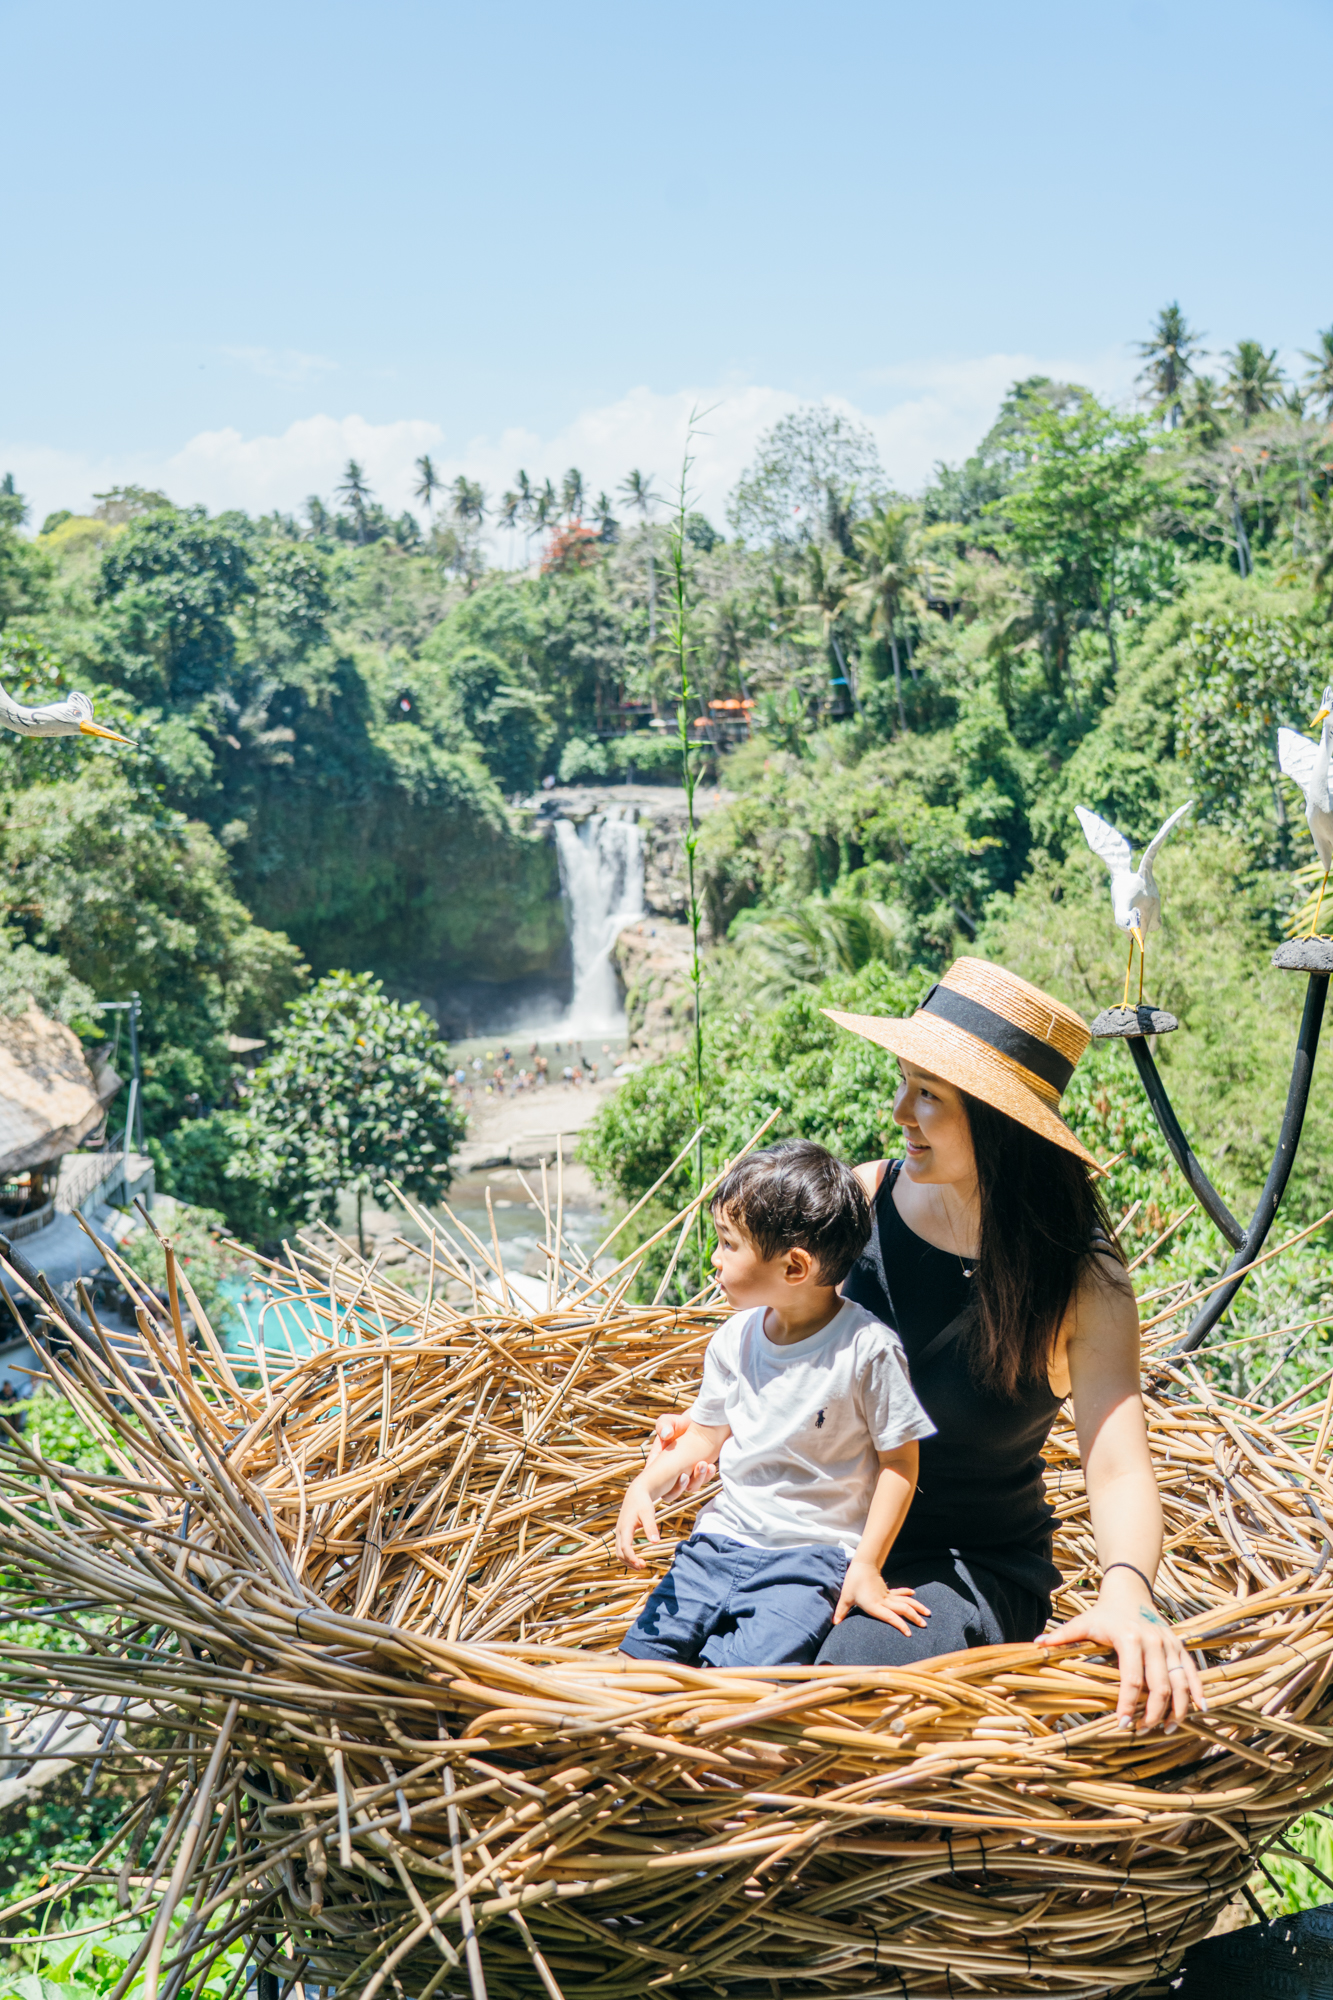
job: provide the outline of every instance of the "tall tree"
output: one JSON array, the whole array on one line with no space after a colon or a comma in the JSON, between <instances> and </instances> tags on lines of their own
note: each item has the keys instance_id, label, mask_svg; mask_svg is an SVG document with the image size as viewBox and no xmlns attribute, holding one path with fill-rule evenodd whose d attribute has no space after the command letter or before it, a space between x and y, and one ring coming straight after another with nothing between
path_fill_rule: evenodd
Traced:
<instances>
[{"instance_id":1,"label":"tall tree","mask_svg":"<svg viewBox=\"0 0 1333 2000\"><path fill-rule=\"evenodd\" d=\"M650 521L651 511L658 499L650 477L646 478L638 469L632 469L619 487L630 507L639 513L642 526L647 536L647 571L649 620L648 643L651 650L656 644L656 583L652 535Z\"/></svg>"},{"instance_id":2,"label":"tall tree","mask_svg":"<svg viewBox=\"0 0 1333 2000\"><path fill-rule=\"evenodd\" d=\"M388 999L375 977L341 971L329 975L289 1007L287 1023L274 1038L274 1052L251 1079L244 1116L237 1124L235 1166L273 1194L281 1208L334 1219L340 1194L355 1196L358 1243L364 1256L363 1207L367 1197L388 1203L393 1183L430 1203L449 1188L451 1156L465 1129L448 1093L444 1071L447 1051L423 1010Z\"/></svg>"},{"instance_id":3,"label":"tall tree","mask_svg":"<svg viewBox=\"0 0 1333 2000\"><path fill-rule=\"evenodd\" d=\"M7 472L0 484L0 629L17 615L25 615L35 610L41 601L51 566L39 546L35 547L20 531L29 511L26 501L17 490L12 472Z\"/></svg>"},{"instance_id":4,"label":"tall tree","mask_svg":"<svg viewBox=\"0 0 1333 2000\"><path fill-rule=\"evenodd\" d=\"M846 593L846 600L861 611L872 633L882 638L891 656L900 729L906 727L898 633L899 618L906 602L916 591L919 567L915 546L917 508L905 503L880 504L854 531L859 574Z\"/></svg>"},{"instance_id":5,"label":"tall tree","mask_svg":"<svg viewBox=\"0 0 1333 2000\"><path fill-rule=\"evenodd\" d=\"M471 481L464 475L459 475L452 483L451 491L452 495L451 510L455 519L461 524L479 528L484 521L487 508L485 492L480 482Z\"/></svg>"},{"instance_id":6,"label":"tall tree","mask_svg":"<svg viewBox=\"0 0 1333 2000\"><path fill-rule=\"evenodd\" d=\"M842 503L850 492L858 496L862 508L882 492L885 482L874 438L866 428L822 404L805 407L781 419L760 441L755 461L741 479L728 506L728 518L739 535L753 542L798 547L830 535L830 505Z\"/></svg>"},{"instance_id":7,"label":"tall tree","mask_svg":"<svg viewBox=\"0 0 1333 2000\"><path fill-rule=\"evenodd\" d=\"M575 467L571 467L564 476L561 493L562 512L567 519L581 519L585 502L585 483L581 471Z\"/></svg>"},{"instance_id":8,"label":"tall tree","mask_svg":"<svg viewBox=\"0 0 1333 2000\"><path fill-rule=\"evenodd\" d=\"M838 670L837 678L845 685L853 709L859 714L860 706L854 674L839 633L839 618L847 607L849 586L853 583L854 572L837 547L823 543L812 543L805 552L801 580L802 598L819 614L824 641Z\"/></svg>"},{"instance_id":9,"label":"tall tree","mask_svg":"<svg viewBox=\"0 0 1333 2000\"><path fill-rule=\"evenodd\" d=\"M1229 368L1222 386L1222 399L1227 408L1247 426L1255 418L1271 410L1279 402L1282 391L1282 372L1277 362L1277 348L1266 352L1259 341L1243 340L1223 356Z\"/></svg>"},{"instance_id":10,"label":"tall tree","mask_svg":"<svg viewBox=\"0 0 1333 2000\"><path fill-rule=\"evenodd\" d=\"M892 659L899 727L905 727L898 625L907 597L916 590L917 570L914 547L917 511L907 503L883 503L855 527L854 538L855 556L843 602L860 611L871 634L882 639Z\"/></svg>"},{"instance_id":11,"label":"tall tree","mask_svg":"<svg viewBox=\"0 0 1333 2000\"><path fill-rule=\"evenodd\" d=\"M341 483L336 490L338 497L345 501L356 525L358 543L366 540L367 519L372 493L365 476L364 468L354 459L348 460Z\"/></svg>"},{"instance_id":12,"label":"tall tree","mask_svg":"<svg viewBox=\"0 0 1333 2000\"><path fill-rule=\"evenodd\" d=\"M1192 376L1188 396L1184 406L1184 425L1197 444L1205 447L1215 443L1222 437L1224 429L1224 416L1219 399L1219 385L1213 376L1204 374Z\"/></svg>"},{"instance_id":13,"label":"tall tree","mask_svg":"<svg viewBox=\"0 0 1333 2000\"><path fill-rule=\"evenodd\" d=\"M552 482L549 477L533 493L530 516L533 533L540 537L555 526L559 514L559 502Z\"/></svg>"},{"instance_id":14,"label":"tall tree","mask_svg":"<svg viewBox=\"0 0 1333 2000\"><path fill-rule=\"evenodd\" d=\"M1187 379L1192 373L1192 359L1200 350L1202 336L1190 329L1177 301L1161 309L1151 338L1136 345L1145 365L1137 379L1144 385L1153 409L1171 429L1177 428L1184 418L1183 393Z\"/></svg>"},{"instance_id":15,"label":"tall tree","mask_svg":"<svg viewBox=\"0 0 1333 2000\"><path fill-rule=\"evenodd\" d=\"M485 492L480 482L470 480L460 473L451 485L451 512L460 552L460 565L468 591L472 589L481 568L480 543L487 507Z\"/></svg>"},{"instance_id":16,"label":"tall tree","mask_svg":"<svg viewBox=\"0 0 1333 2000\"><path fill-rule=\"evenodd\" d=\"M1333 326L1319 331L1317 337L1319 345L1315 351L1303 350L1302 357L1311 364L1304 379L1309 402L1317 408L1321 408L1326 421L1333 420Z\"/></svg>"},{"instance_id":17,"label":"tall tree","mask_svg":"<svg viewBox=\"0 0 1333 2000\"><path fill-rule=\"evenodd\" d=\"M443 490L443 483L429 455L425 453L415 461L415 470L418 476L417 483L413 489L413 497L426 507L430 524L433 528L433 508L436 494Z\"/></svg>"},{"instance_id":18,"label":"tall tree","mask_svg":"<svg viewBox=\"0 0 1333 2000\"><path fill-rule=\"evenodd\" d=\"M522 503L520 494L513 489L507 489L502 495L497 508L496 519L497 525L511 536L521 527L521 511ZM509 546L510 558L512 562L513 545L511 540Z\"/></svg>"},{"instance_id":19,"label":"tall tree","mask_svg":"<svg viewBox=\"0 0 1333 2000\"><path fill-rule=\"evenodd\" d=\"M530 552L534 523L536 498L531 480L526 471L520 468L515 479L516 506L515 513L516 522L520 525L524 536L525 562L530 561Z\"/></svg>"},{"instance_id":20,"label":"tall tree","mask_svg":"<svg viewBox=\"0 0 1333 2000\"><path fill-rule=\"evenodd\" d=\"M593 511L599 538L604 543L614 543L618 537L619 522L615 516L609 496L604 491L598 494Z\"/></svg>"},{"instance_id":21,"label":"tall tree","mask_svg":"<svg viewBox=\"0 0 1333 2000\"><path fill-rule=\"evenodd\" d=\"M1008 545L1026 570L1033 597L1032 633L1041 638L1052 693L1060 692L1068 676L1070 636L1082 624L1096 622L1105 630L1113 670L1118 666L1114 621L1132 544L1142 531L1157 489L1147 467L1149 443L1144 419L1123 417L1088 398L1068 416L1048 409L1032 419L1030 462L1012 492L990 510L1006 519Z\"/></svg>"}]
</instances>

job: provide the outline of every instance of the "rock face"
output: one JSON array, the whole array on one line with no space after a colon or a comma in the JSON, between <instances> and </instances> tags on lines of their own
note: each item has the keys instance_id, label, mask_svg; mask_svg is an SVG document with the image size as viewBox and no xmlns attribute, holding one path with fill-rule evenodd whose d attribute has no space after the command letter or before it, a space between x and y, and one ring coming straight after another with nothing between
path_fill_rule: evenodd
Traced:
<instances>
[{"instance_id":1,"label":"rock face","mask_svg":"<svg viewBox=\"0 0 1333 2000\"><path fill-rule=\"evenodd\" d=\"M692 950L689 924L669 922L651 915L620 932L611 954L625 989L631 1055L643 1059L683 1049L693 1028L693 992L690 976Z\"/></svg>"},{"instance_id":2,"label":"rock face","mask_svg":"<svg viewBox=\"0 0 1333 2000\"><path fill-rule=\"evenodd\" d=\"M547 909L563 927L566 921L560 902L555 847L555 823L562 818L578 826L595 814L612 812L637 821L644 854L644 920L629 927L618 939L611 955L624 988L632 1047L641 1057L682 1047L691 1029L693 1004L689 976L688 877L684 845L688 816L685 795L680 787L640 784L559 786L517 803L516 816L527 852L540 847L549 860L551 887ZM562 1004L568 1000L570 972L568 937L559 949L549 951L545 971L491 985L486 977L452 978L432 1005L444 1033L454 1037L492 1026L538 1004ZM700 787L695 796L696 823L727 798L716 787ZM706 912L700 938L709 939Z\"/></svg>"},{"instance_id":3,"label":"rock face","mask_svg":"<svg viewBox=\"0 0 1333 2000\"><path fill-rule=\"evenodd\" d=\"M687 808L684 790L674 786L617 784L609 786L585 785L558 787L525 802L522 809L536 829L548 828L560 816L579 824L594 813L616 809L634 818L641 829L645 864L644 901L648 913L684 924L688 911L688 883L684 842L687 825ZM696 823L730 796L711 786L700 786L695 795Z\"/></svg>"}]
</instances>

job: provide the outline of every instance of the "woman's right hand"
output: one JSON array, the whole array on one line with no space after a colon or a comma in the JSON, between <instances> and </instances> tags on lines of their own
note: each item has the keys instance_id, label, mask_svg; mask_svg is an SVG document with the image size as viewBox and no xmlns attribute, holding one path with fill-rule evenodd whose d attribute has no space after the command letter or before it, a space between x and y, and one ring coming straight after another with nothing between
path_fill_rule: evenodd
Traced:
<instances>
[{"instance_id":1,"label":"woman's right hand","mask_svg":"<svg viewBox=\"0 0 1333 2000\"><path fill-rule=\"evenodd\" d=\"M691 1420L686 1413L659 1414L654 1427L654 1436L645 1467L650 1466L666 1450L671 1448L688 1428ZM680 1475L672 1488L660 1496L660 1504L679 1500L699 1491L717 1477L717 1466L715 1462L704 1460Z\"/></svg>"},{"instance_id":2,"label":"woman's right hand","mask_svg":"<svg viewBox=\"0 0 1333 2000\"><path fill-rule=\"evenodd\" d=\"M641 1476L630 1484L619 1511L615 1534L617 1552L629 1568L643 1571L647 1565L636 1552L634 1544L637 1530L649 1544L660 1540L653 1498L645 1481Z\"/></svg>"}]
</instances>

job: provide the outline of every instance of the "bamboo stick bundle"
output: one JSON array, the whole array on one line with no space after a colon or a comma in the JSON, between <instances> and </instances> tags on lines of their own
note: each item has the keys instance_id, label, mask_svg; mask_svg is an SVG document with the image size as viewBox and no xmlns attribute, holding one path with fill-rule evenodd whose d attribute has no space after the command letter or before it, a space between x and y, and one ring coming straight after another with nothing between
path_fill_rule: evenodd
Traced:
<instances>
[{"instance_id":1,"label":"bamboo stick bundle","mask_svg":"<svg viewBox=\"0 0 1333 2000\"><path fill-rule=\"evenodd\" d=\"M530 1312L492 1243L424 1217L432 1284L420 1299L329 1234L315 1232L262 1271L268 1297L247 1348L224 1350L168 1248L166 1308L123 1268L140 1334L129 1346L47 1298L55 1375L111 1457L109 1475L46 1464L15 1439L0 1466L0 1562L10 1617L58 1616L83 1637L71 1652L9 1644L2 1667L11 1698L117 1718L154 1782L133 1823L157 1843L130 1848L117 1887L149 1929L124 1977L172 2000L240 1935L280 1974L352 1994L622 2000L651 1989L687 1996L873 1996L1165 1994L1169 1972L1292 1819L1333 1796L1333 1480L1326 1456L1333 1397L1325 1381L1271 1413L1219 1392L1157 1345L1145 1359L1145 1400L1167 1523L1159 1594L1204 1666L1210 1709L1171 1734L1117 1729L1115 1663L1086 1649L984 1648L903 1671L714 1671L622 1662L614 1651L649 1586L617 1564L611 1532L624 1485L648 1449L654 1417L690 1400L719 1304L629 1304L634 1258L594 1269L572 1252L546 1203L547 1306ZM1086 1602L1097 1569L1075 1436L1062 1422L1047 1448L1066 1616ZM662 1509L667 1534L687 1533L693 1501Z\"/></svg>"}]
</instances>

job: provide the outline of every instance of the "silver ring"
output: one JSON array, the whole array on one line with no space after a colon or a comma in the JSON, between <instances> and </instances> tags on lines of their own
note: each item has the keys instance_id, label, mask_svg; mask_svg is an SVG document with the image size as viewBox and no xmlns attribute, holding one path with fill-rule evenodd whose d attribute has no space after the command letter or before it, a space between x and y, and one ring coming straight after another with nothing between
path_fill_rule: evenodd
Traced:
<instances>
[{"instance_id":1,"label":"silver ring","mask_svg":"<svg viewBox=\"0 0 1333 2000\"><path fill-rule=\"evenodd\" d=\"M1168 1677L1178 1674L1186 1674L1187 1670L1182 1666L1178 1666L1168 1670Z\"/></svg>"}]
</instances>

